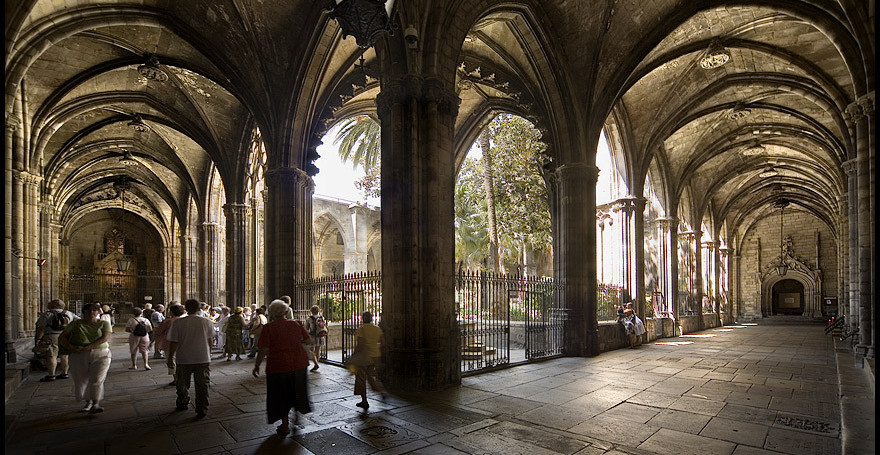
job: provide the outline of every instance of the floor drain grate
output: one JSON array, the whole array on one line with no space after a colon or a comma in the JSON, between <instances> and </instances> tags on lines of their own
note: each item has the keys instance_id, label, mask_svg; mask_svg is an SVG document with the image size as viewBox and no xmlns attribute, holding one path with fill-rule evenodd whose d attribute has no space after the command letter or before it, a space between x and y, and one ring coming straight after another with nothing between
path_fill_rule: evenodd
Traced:
<instances>
[{"instance_id":1,"label":"floor drain grate","mask_svg":"<svg viewBox=\"0 0 880 455\"><path fill-rule=\"evenodd\" d=\"M776 417L776 423L789 427L808 431L824 433L833 433L834 431L829 423L804 418L788 417Z\"/></svg>"}]
</instances>

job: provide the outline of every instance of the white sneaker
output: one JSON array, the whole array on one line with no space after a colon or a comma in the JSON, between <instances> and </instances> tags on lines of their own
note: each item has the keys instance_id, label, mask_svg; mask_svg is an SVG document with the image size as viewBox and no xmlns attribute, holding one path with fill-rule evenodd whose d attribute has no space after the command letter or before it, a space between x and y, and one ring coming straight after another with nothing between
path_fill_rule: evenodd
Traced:
<instances>
[{"instance_id":1,"label":"white sneaker","mask_svg":"<svg viewBox=\"0 0 880 455\"><path fill-rule=\"evenodd\" d=\"M94 405L95 404L91 401L88 401L86 405L81 409L81 412L90 412L92 409Z\"/></svg>"}]
</instances>

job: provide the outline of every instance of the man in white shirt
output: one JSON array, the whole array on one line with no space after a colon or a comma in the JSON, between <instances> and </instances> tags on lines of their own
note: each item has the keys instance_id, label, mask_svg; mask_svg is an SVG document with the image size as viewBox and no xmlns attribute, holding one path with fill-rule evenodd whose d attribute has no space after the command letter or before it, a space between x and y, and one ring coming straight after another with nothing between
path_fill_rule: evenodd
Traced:
<instances>
[{"instance_id":1,"label":"man in white shirt","mask_svg":"<svg viewBox=\"0 0 880 455\"><path fill-rule=\"evenodd\" d=\"M199 316L200 304L197 300L189 299L184 304L188 317L183 317L173 322L167 332L166 339L169 343L169 348L167 354L167 366L174 369L176 360L176 381L177 393L176 408L181 411L187 409L190 401L188 390L191 382L191 376L194 376L196 400L195 405L197 417L202 418L206 415L208 407L208 389L210 381L210 352L213 335L213 325L210 319Z\"/></svg>"}]
</instances>

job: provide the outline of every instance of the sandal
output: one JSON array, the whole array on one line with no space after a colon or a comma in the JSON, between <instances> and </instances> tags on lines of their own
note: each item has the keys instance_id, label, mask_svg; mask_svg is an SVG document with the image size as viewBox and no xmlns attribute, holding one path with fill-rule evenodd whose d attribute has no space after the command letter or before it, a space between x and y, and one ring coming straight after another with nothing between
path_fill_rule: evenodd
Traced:
<instances>
[{"instance_id":1,"label":"sandal","mask_svg":"<svg viewBox=\"0 0 880 455\"><path fill-rule=\"evenodd\" d=\"M68 379L69 377L69 375L67 374L62 374L54 376L56 377L54 378L58 379Z\"/></svg>"},{"instance_id":2,"label":"sandal","mask_svg":"<svg viewBox=\"0 0 880 455\"><path fill-rule=\"evenodd\" d=\"M276 428L276 433L279 434L285 434L285 435L290 433L290 428L287 426L281 425Z\"/></svg>"},{"instance_id":3,"label":"sandal","mask_svg":"<svg viewBox=\"0 0 880 455\"><path fill-rule=\"evenodd\" d=\"M41 382L51 382L56 380L56 376L48 375L38 380Z\"/></svg>"}]
</instances>

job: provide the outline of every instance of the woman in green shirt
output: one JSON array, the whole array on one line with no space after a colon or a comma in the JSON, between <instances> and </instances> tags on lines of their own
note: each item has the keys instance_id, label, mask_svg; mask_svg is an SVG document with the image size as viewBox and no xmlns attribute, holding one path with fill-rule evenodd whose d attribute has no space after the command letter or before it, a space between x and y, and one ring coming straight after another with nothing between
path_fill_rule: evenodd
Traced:
<instances>
[{"instance_id":1,"label":"woman in green shirt","mask_svg":"<svg viewBox=\"0 0 880 455\"><path fill-rule=\"evenodd\" d=\"M59 344L61 348L69 353L69 365L70 375L73 380L75 399L86 402L82 412L100 413L104 410L100 403L104 394L104 384L111 361L111 353L109 347L108 340L112 333L112 328L109 322L100 319L101 309L96 303L90 303L83 306L82 311L82 319L75 320L69 323L59 337Z\"/></svg>"}]
</instances>

